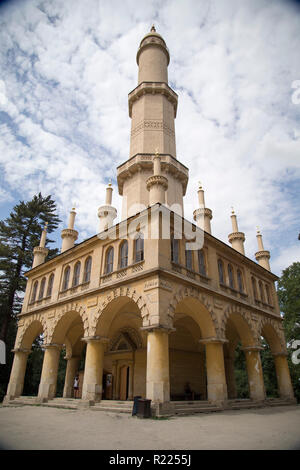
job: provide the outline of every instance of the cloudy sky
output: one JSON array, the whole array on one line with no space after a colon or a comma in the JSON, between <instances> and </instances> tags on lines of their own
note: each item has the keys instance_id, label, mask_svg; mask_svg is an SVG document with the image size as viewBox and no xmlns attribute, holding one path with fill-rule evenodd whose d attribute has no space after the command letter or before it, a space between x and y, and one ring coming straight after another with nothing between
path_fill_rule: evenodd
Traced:
<instances>
[{"instance_id":1,"label":"cloudy sky","mask_svg":"<svg viewBox=\"0 0 300 470\"><path fill-rule=\"evenodd\" d=\"M264 237L265 248L271 250L271 268L277 274L294 261L300 261L299 220L300 190L300 4L294 0L111 0L12 0L0 2L0 219L7 217L11 209L20 199L27 200L40 191L45 195L51 194L57 203L60 216L64 221L60 229L66 226L67 214L74 203L77 209L76 227L80 233L79 242L97 232L97 209L104 201L105 187L111 177L114 188L114 204L120 209L121 197L117 194L116 167L129 157L130 120L128 113L127 95L137 84L136 52L140 41L154 23L170 49L169 84L179 94L178 112L176 120L177 158L191 169L186 201L185 216L190 219L197 204L197 181L201 181L205 189L206 205L213 210L212 230L215 236L226 242L231 231L230 213L232 205L238 215L239 229L246 234L246 255L253 259L256 250L256 226L260 227Z\"/></svg>"}]
</instances>

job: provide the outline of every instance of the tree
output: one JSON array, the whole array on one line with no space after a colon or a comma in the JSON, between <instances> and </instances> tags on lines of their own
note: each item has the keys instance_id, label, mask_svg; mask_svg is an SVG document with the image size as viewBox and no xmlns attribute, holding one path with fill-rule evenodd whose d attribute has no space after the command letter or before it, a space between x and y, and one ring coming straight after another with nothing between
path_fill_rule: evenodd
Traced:
<instances>
[{"instance_id":1,"label":"tree","mask_svg":"<svg viewBox=\"0 0 300 470\"><path fill-rule=\"evenodd\" d=\"M294 350L292 347L294 340L300 340L300 262L294 262L293 264L284 270L281 277L278 282L278 294L280 309L283 315L283 322L286 338L288 345L288 360L294 392L299 403L300 400L300 364L296 364L290 359Z\"/></svg>"},{"instance_id":2,"label":"tree","mask_svg":"<svg viewBox=\"0 0 300 470\"><path fill-rule=\"evenodd\" d=\"M40 193L28 202L21 201L14 207L8 218L0 222L0 321L1 325L0 332L0 340L6 342L9 328L12 319L16 319L16 315L20 312L23 295L26 285L26 279L24 275L25 270L30 269L32 265L33 257L33 248L39 245L41 235L45 222L48 222L48 234L57 228L60 221L56 213L56 205L51 196L43 197ZM57 254L58 249L49 250L48 259ZM54 241L47 238L46 245Z\"/></svg>"}]
</instances>

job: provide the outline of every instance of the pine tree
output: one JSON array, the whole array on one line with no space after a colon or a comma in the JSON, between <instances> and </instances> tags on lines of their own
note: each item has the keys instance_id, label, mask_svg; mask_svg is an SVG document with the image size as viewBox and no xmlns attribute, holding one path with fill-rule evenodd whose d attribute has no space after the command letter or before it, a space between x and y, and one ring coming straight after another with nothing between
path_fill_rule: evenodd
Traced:
<instances>
[{"instance_id":1,"label":"pine tree","mask_svg":"<svg viewBox=\"0 0 300 470\"><path fill-rule=\"evenodd\" d=\"M48 222L48 235L57 228L60 221L56 213L56 205L50 196L44 197L40 193L28 202L21 201L14 207L9 217L0 222L0 336L0 340L6 341L11 323L16 323L16 316L20 311L26 284L25 271L31 268L33 259L33 248L39 245L41 235L45 222ZM48 259L54 256L58 253L58 249L49 249ZM46 245L54 242L47 237Z\"/></svg>"}]
</instances>

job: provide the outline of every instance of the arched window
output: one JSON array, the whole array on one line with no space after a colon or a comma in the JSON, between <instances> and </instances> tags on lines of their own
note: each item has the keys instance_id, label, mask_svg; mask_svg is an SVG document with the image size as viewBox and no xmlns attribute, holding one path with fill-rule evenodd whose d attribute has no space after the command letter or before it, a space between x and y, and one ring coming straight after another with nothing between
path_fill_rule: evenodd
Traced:
<instances>
[{"instance_id":1,"label":"arched window","mask_svg":"<svg viewBox=\"0 0 300 470\"><path fill-rule=\"evenodd\" d=\"M241 271L238 268L237 272L237 276L238 288L240 292L243 292L244 288L243 290L243 279Z\"/></svg>"},{"instance_id":2,"label":"arched window","mask_svg":"<svg viewBox=\"0 0 300 470\"><path fill-rule=\"evenodd\" d=\"M52 291L54 279L54 274L52 273L49 278L47 290L47 297L50 297L52 295Z\"/></svg>"},{"instance_id":3,"label":"arched window","mask_svg":"<svg viewBox=\"0 0 300 470\"><path fill-rule=\"evenodd\" d=\"M81 263L78 261L75 265L73 277L73 281L72 285L73 287L78 285L79 283L80 277Z\"/></svg>"},{"instance_id":4,"label":"arched window","mask_svg":"<svg viewBox=\"0 0 300 470\"><path fill-rule=\"evenodd\" d=\"M219 282L222 284L226 283L224 281L224 274L223 261L220 259L218 259L218 266L219 278Z\"/></svg>"},{"instance_id":5,"label":"arched window","mask_svg":"<svg viewBox=\"0 0 300 470\"><path fill-rule=\"evenodd\" d=\"M263 287L262 281L259 281L259 288L260 294L260 298L262 302L265 302L265 297Z\"/></svg>"},{"instance_id":6,"label":"arched window","mask_svg":"<svg viewBox=\"0 0 300 470\"><path fill-rule=\"evenodd\" d=\"M120 249L120 268L124 268L128 266L128 244L127 240L126 240L122 242Z\"/></svg>"},{"instance_id":7,"label":"arched window","mask_svg":"<svg viewBox=\"0 0 300 470\"><path fill-rule=\"evenodd\" d=\"M257 288L256 281L254 277L251 278L252 284L252 286L254 298L256 300L258 299L257 292Z\"/></svg>"},{"instance_id":8,"label":"arched window","mask_svg":"<svg viewBox=\"0 0 300 470\"><path fill-rule=\"evenodd\" d=\"M114 251L113 247L110 247L107 251L106 258L105 273L107 274L112 272L113 270Z\"/></svg>"},{"instance_id":9,"label":"arched window","mask_svg":"<svg viewBox=\"0 0 300 470\"><path fill-rule=\"evenodd\" d=\"M38 285L38 281L35 281L34 285L33 286L31 301L31 302L35 302L37 293Z\"/></svg>"},{"instance_id":10,"label":"arched window","mask_svg":"<svg viewBox=\"0 0 300 470\"><path fill-rule=\"evenodd\" d=\"M90 280L91 271L92 259L90 255L86 260L85 262L84 269L84 275L83 282L89 282Z\"/></svg>"},{"instance_id":11,"label":"arched window","mask_svg":"<svg viewBox=\"0 0 300 470\"><path fill-rule=\"evenodd\" d=\"M234 288L234 283L233 272L232 267L229 263L228 266L228 274L229 286L232 288Z\"/></svg>"},{"instance_id":12,"label":"arched window","mask_svg":"<svg viewBox=\"0 0 300 470\"><path fill-rule=\"evenodd\" d=\"M43 298L44 296L44 292L45 288L46 278L44 277L41 282L39 293L39 297L38 298L39 300Z\"/></svg>"},{"instance_id":13,"label":"arched window","mask_svg":"<svg viewBox=\"0 0 300 470\"><path fill-rule=\"evenodd\" d=\"M198 257L199 273L205 276L206 276L206 270L205 263L205 259L203 250L198 250Z\"/></svg>"},{"instance_id":14,"label":"arched window","mask_svg":"<svg viewBox=\"0 0 300 470\"><path fill-rule=\"evenodd\" d=\"M267 299L267 302L270 306L271 304L271 300L269 287L266 283L265 287Z\"/></svg>"},{"instance_id":15,"label":"arched window","mask_svg":"<svg viewBox=\"0 0 300 470\"><path fill-rule=\"evenodd\" d=\"M171 239L171 261L175 263L179 264L179 240L174 238L174 236L172 236Z\"/></svg>"},{"instance_id":16,"label":"arched window","mask_svg":"<svg viewBox=\"0 0 300 470\"><path fill-rule=\"evenodd\" d=\"M187 250L185 250L185 255L186 267L187 269L192 270L193 268L193 260L192 253L194 253L190 250L185 249Z\"/></svg>"},{"instance_id":17,"label":"arched window","mask_svg":"<svg viewBox=\"0 0 300 470\"><path fill-rule=\"evenodd\" d=\"M138 262L144 260L144 242L143 233L139 232L139 233L136 239L135 240L135 262Z\"/></svg>"},{"instance_id":18,"label":"arched window","mask_svg":"<svg viewBox=\"0 0 300 470\"><path fill-rule=\"evenodd\" d=\"M63 290L67 290L68 289L70 274L70 268L69 266L67 267L66 268L64 272L63 285Z\"/></svg>"}]
</instances>

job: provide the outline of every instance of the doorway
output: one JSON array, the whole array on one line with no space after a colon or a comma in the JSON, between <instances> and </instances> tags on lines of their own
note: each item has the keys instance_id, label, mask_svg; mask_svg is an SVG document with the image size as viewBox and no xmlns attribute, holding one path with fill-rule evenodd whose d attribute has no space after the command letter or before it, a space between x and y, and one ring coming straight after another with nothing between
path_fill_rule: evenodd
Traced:
<instances>
[{"instance_id":1,"label":"doorway","mask_svg":"<svg viewBox=\"0 0 300 470\"><path fill-rule=\"evenodd\" d=\"M129 366L123 366L120 370L120 400L126 400L128 399L129 383Z\"/></svg>"}]
</instances>

